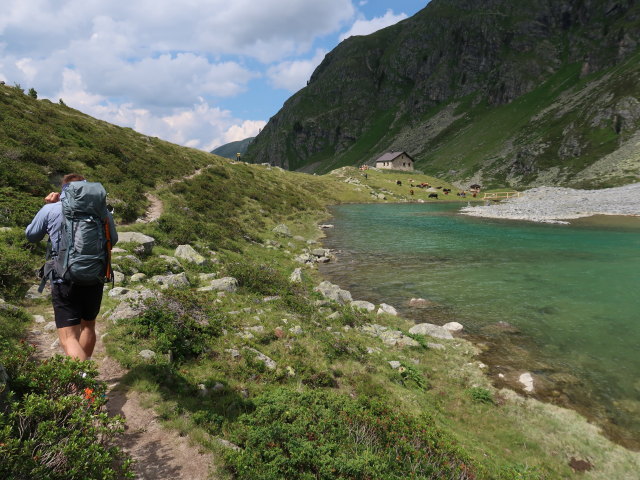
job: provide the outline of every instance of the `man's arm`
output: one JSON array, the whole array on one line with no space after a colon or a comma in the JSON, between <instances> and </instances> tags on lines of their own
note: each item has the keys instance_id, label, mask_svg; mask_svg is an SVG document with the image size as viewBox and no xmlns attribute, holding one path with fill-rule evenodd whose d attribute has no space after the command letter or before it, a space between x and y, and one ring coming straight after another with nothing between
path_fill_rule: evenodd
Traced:
<instances>
[{"instance_id":1,"label":"man's arm","mask_svg":"<svg viewBox=\"0 0 640 480\"><path fill-rule=\"evenodd\" d=\"M41 208L27 228L26 228L25 232L27 240L31 242L38 242L43 239L47 232L48 218L49 208L45 207Z\"/></svg>"}]
</instances>

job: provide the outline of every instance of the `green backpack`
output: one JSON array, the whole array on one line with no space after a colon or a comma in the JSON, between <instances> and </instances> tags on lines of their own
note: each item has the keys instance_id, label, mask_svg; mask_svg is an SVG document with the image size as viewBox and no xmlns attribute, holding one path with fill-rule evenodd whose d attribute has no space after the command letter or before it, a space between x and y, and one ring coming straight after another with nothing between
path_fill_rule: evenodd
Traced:
<instances>
[{"instance_id":1,"label":"green backpack","mask_svg":"<svg viewBox=\"0 0 640 480\"><path fill-rule=\"evenodd\" d=\"M111 247L106 200L106 192L102 184L95 182L78 181L69 183L61 200L64 220L60 233L60 242L57 256L53 260L53 267L56 277L71 283L81 285L93 285L113 281L113 275L110 264Z\"/></svg>"}]
</instances>

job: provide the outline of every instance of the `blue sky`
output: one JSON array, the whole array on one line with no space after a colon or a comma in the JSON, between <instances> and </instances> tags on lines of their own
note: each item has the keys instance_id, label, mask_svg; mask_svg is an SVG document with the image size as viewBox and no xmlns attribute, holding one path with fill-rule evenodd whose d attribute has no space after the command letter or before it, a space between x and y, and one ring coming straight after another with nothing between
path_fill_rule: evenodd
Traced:
<instances>
[{"instance_id":1,"label":"blue sky","mask_svg":"<svg viewBox=\"0 0 640 480\"><path fill-rule=\"evenodd\" d=\"M413 15L427 4L428 0L225 0L4 0L0 18L0 79L11 85L19 84L26 89L34 87L40 97L57 102L61 97L66 104L95 117L179 144L208 151L222 144L255 135L293 93L303 87L314 69L328 52L349 35L367 34Z\"/></svg>"}]
</instances>

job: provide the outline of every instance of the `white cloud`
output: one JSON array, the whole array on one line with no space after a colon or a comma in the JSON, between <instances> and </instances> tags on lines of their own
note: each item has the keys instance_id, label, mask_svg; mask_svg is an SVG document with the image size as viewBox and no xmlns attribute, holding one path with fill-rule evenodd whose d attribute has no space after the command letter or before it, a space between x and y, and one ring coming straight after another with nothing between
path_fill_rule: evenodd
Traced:
<instances>
[{"instance_id":1,"label":"white cloud","mask_svg":"<svg viewBox=\"0 0 640 480\"><path fill-rule=\"evenodd\" d=\"M255 137L266 124L266 121L259 121L247 120L238 125L234 125L227 130L224 135L224 143L229 143L235 141L243 140L249 137Z\"/></svg>"},{"instance_id":2,"label":"white cloud","mask_svg":"<svg viewBox=\"0 0 640 480\"><path fill-rule=\"evenodd\" d=\"M316 39L339 31L356 15L352 0L325 0L318 2L303 0L271 0L263 2L252 0L191 0L183 2L172 0L3 0L0 18L0 80L36 88L40 98L62 99L69 105L96 117L182 144L205 149L212 143L224 143L233 137L254 134L264 124L260 121L234 118L231 112L214 107L218 98L236 96L247 90L251 81L267 75L263 70L274 63L267 76L272 86L292 90L300 88L322 58L317 50L313 59L298 60L294 58L308 53Z\"/></svg>"},{"instance_id":3,"label":"white cloud","mask_svg":"<svg viewBox=\"0 0 640 480\"><path fill-rule=\"evenodd\" d=\"M65 103L90 115L121 126L130 127L139 132L151 136L156 136L174 143L208 151L222 144L256 135L267 122L254 120L242 120L233 117L230 111L211 106L202 98L195 104L188 107L173 109L165 114L157 114L145 108L136 107L131 103L116 103L103 96L91 94L85 90L85 86L79 74L71 69L64 72L64 87L55 97L62 98Z\"/></svg>"},{"instance_id":4,"label":"white cloud","mask_svg":"<svg viewBox=\"0 0 640 480\"><path fill-rule=\"evenodd\" d=\"M276 88L280 88L295 92L304 86L317 66L321 63L327 52L319 48L313 58L307 60L285 61L271 67L267 70L267 76L271 85Z\"/></svg>"},{"instance_id":5,"label":"white cloud","mask_svg":"<svg viewBox=\"0 0 640 480\"><path fill-rule=\"evenodd\" d=\"M375 17L370 20L359 19L355 21L349 30L340 36L341 41L351 36L362 35L367 35L386 27L393 25L408 17L405 13L395 14L389 8L383 16L379 17Z\"/></svg>"}]
</instances>

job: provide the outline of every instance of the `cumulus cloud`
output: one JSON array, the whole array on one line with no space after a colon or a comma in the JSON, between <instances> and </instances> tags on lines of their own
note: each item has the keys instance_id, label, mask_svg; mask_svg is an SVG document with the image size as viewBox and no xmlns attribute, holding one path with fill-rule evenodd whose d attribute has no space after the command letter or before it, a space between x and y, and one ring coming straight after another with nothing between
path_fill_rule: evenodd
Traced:
<instances>
[{"instance_id":1,"label":"cumulus cloud","mask_svg":"<svg viewBox=\"0 0 640 480\"><path fill-rule=\"evenodd\" d=\"M285 61L271 67L267 70L267 76L271 85L276 88L280 88L295 92L304 86L317 66L322 62L327 52L319 48L312 59L305 60Z\"/></svg>"},{"instance_id":2,"label":"cumulus cloud","mask_svg":"<svg viewBox=\"0 0 640 480\"><path fill-rule=\"evenodd\" d=\"M3 0L0 22L0 78L8 82L36 88L40 98L63 99L68 105L100 118L178 143L205 149L241 135L251 136L265 124L261 121L233 118L231 112L211 106L218 98L236 96L248 89L249 82L264 75L262 71L270 64L277 63L274 72L280 72L279 88L293 89L304 83L319 60L287 60L307 53L316 39L339 31L354 17L355 9L351 0L325 0L318 2L303 0L271 0L264 2L249 0L192 0L185 2L170 0L112 0L105 2L90 0Z\"/></svg>"},{"instance_id":3,"label":"cumulus cloud","mask_svg":"<svg viewBox=\"0 0 640 480\"><path fill-rule=\"evenodd\" d=\"M359 19L355 21L349 30L340 36L341 41L351 36L362 35L367 35L381 29L397 23L402 20L407 18L406 13L395 14L389 8L383 16L379 17L375 17L370 20L363 19Z\"/></svg>"}]
</instances>

